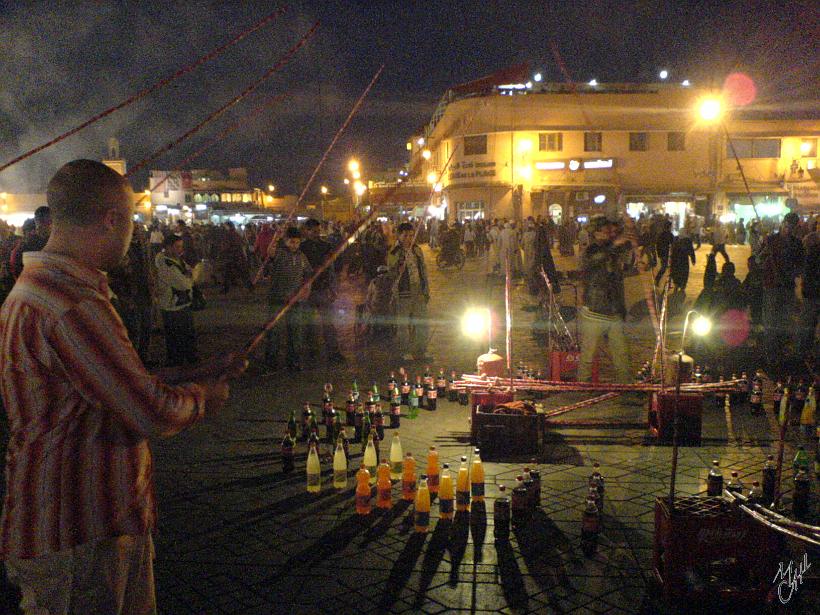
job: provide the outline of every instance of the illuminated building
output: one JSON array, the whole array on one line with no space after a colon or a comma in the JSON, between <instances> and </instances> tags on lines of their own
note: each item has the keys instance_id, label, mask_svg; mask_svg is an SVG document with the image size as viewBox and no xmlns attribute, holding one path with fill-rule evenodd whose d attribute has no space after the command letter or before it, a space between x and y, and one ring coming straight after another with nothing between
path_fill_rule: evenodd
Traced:
<instances>
[{"instance_id":1,"label":"illuminated building","mask_svg":"<svg viewBox=\"0 0 820 615\"><path fill-rule=\"evenodd\" d=\"M808 167L815 164L820 122L791 120L748 120L740 117L714 118L710 123L699 119L698 104L710 91L687 84L609 84L491 83L485 79L474 82L482 87L458 86L444 96L424 132L407 140L414 181L424 182L432 172L440 175L442 201L449 204L447 215L452 218L552 216L556 221L570 217L583 220L594 213L627 212L634 216L655 211L669 213L681 222L688 212L708 217L726 212L738 196L735 160L727 158L722 120L744 152L758 153L746 140L754 136L779 141L774 158L757 159L741 156L759 196L777 194L778 203L797 191L810 207L818 187ZM805 186L791 186L788 168L801 145L808 157L802 157ZM761 156L774 152L775 145L763 143Z\"/></svg>"}]
</instances>

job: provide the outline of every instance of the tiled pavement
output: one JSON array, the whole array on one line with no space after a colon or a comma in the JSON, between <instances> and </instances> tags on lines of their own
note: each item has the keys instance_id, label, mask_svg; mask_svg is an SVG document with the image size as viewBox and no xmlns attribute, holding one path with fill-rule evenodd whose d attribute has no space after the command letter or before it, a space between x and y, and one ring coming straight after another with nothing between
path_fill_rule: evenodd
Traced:
<instances>
[{"instance_id":1,"label":"tiled pavement","mask_svg":"<svg viewBox=\"0 0 820 615\"><path fill-rule=\"evenodd\" d=\"M334 492L325 467L325 487L317 497L304 491L304 450L300 446L295 474L281 474L278 449L288 413L305 399L319 399L324 381L334 383L339 403L354 376L363 388L375 378L383 386L388 370L399 367L388 348L357 346L347 325L341 336L351 365L342 369L327 369L320 359L300 374L266 374L254 366L233 389L233 397L224 411L184 434L154 444L159 517L156 569L158 601L162 613L425 613L464 612L537 613L659 612L662 608L650 583L655 497L668 493L671 448L652 444L642 428L550 428L538 462L543 484L540 510L529 527L513 534L509 544L494 544L492 505L500 484L510 485L531 456L486 463L487 510L476 509L450 523L438 521L435 502L429 535L416 535L408 523L412 508L399 503L388 514L359 519L353 513L352 491ZM752 417L738 408L730 414L709 409L704 416L704 446L681 448L677 488L682 495L702 492L709 461L719 458L725 471L738 470L743 480L752 481L775 444L770 417ZM468 372L481 348L461 339L456 318L470 304L500 306L501 285L486 282L481 261L470 261L460 275L431 272L433 291L430 313L434 323L430 348L437 366ZM465 407L440 401L437 412L422 411L417 421L403 420L400 430L404 451L412 451L423 470L425 450L435 443L444 461L457 468L460 456L470 454L468 413ZM262 322L262 292L254 296L238 290L227 298L211 296L209 308L199 317L202 347L219 353L234 348ZM587 479L593 462L599 461L607 481L603 532L594 558L581 554L579 533ZM519 287L515 293L514 355L538 366L543 353L527 333L533 314L518 309L527 296ZM575 417L611 417L641 423L645 411L613 402L565 415ZM629 325L634 345L633 367L642 363L653 334L646 318ZM349 325L355 298L350 291L339 300L340 318ZM691 295L699 290L705 251L699 252L699 268L691 274ZM638 303L643 294L638 278L628 281L630 302ZM580 396L563 393L544 402L552 408ZM816 596L804 587L797 595L804 600ZM742 247L729 250L743 264ZM573 267L567 259L559 259L559 268ZM389 448L390 429L382 450Z\"/></svg>"}]
</instances>

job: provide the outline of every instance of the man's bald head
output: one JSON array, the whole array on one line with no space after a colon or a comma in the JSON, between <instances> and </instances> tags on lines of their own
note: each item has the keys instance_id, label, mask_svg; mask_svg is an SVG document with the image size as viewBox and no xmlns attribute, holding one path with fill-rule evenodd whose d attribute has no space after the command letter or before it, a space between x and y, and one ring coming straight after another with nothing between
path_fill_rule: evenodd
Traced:
<instances>
[{"instance_id":1,"label":"man's bald head","mask_svg":"<svg viewBox=\"0 0 820 615\"><path fill-rule=\"evenodd\" d=\"M47 190L47 200L54 222L86 227L101 223L107 211L132 201L132 191L126 179L114 170L95 160L79 159L63 165L49 182Z\"/></svg>"}]
</instances>

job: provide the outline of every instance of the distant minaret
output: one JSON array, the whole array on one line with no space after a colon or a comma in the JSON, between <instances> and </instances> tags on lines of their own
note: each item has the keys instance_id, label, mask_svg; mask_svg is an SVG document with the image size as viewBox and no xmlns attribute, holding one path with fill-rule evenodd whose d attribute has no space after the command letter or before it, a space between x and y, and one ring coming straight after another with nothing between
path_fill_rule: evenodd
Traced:
<instances>
[{"instance_id":1,"label":"distant minaret","mask_svg":"<svg viewBox=\"0 0 820 615\"><path fill-rule=\"evenodd\" d=\"M103 164L113 169L122 175L125 175L126 171L126 160L120 157L120 148L118 139L111 137L108 141L107 154L107 158L102 160Z\"/></svg>"}]
</instances>

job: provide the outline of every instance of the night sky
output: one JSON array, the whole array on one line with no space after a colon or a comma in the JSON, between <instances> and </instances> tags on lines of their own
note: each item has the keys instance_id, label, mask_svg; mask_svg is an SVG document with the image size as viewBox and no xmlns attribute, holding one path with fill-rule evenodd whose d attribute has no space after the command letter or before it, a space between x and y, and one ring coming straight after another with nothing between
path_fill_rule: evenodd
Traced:
<instances>
[{"instance_id":1,"label":"night sky","mask_svg":"<svg viewBox=\"0 0 820 615\"><path fill-rule=\"evenodd\" d=\"M817 111L820 87L819 14L816 2L715 1L711 2L625 1L544 2L450 1L363 2L351 1L293 2L285 15L187 76L61 143L0 174L0 191L40 191L59 165L77 157L102 158L108 137L118 137L123 155L133 164L190 128L268 69L318 19L321 23L317 34L289 65L221 118L150 166L170 169L208 138L276 92L289 92L291 100L254 118L193 165L199 167L247 166L256 185L276 184L280 192L295 192L311 173L327 144L380 64L386 65L384 74L319 176L319 181L340 188L343 162L355 153L366 171L400 165L406 160L405 141L428 121L437 101L448 87L526 60L549 81L563 80L549 49L554 39L574 80L652 82L661 68L670 70L672 80L719 86L728 72L739 70L751 75L758 85L758 108L801 113ZM0 162L4 162L73 126L215 48L284 3L276 2L98 2L0 2ZM145 188L147 171L132 178L135 189Z\"/></svg>"}]
</instances>

